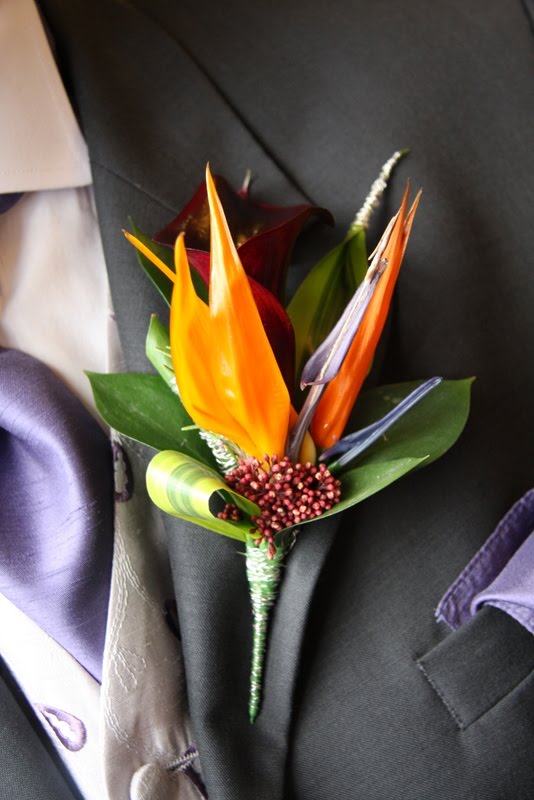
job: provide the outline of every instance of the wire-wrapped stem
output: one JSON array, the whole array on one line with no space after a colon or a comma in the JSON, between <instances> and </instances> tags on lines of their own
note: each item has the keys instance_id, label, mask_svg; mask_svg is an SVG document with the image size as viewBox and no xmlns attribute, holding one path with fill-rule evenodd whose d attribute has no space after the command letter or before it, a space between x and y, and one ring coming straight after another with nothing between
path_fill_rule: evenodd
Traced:
<instances>
[{"instance_id":1,"label":"wire-wrapped stem","mask_svg":"<svg viewBox=\"0 0 534 800\"><path fill-rule=\"evenodd\" d=\"M258 545L246 542L246 567L252 607L253 619L253 641L250 679L249 710L249 718L252 724L257 717L261 703L264 665L268 627L271 609L276 599L281 578L281 570L287 547L277 547L276 551L269 556L269 548L266 542Z\"/></svg>"}]
</instances>

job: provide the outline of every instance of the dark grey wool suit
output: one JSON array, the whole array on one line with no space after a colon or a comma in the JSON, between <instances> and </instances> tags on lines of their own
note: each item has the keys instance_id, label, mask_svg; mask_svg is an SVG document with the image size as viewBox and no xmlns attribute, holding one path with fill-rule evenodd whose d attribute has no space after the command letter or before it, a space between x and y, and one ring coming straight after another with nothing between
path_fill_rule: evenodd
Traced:
<instances>
[{"instance_id":1,"label":"dark grey wool suit","mask_svg":"<svg viewBox=\"0 0 534 800\"><path fill-rule=\"evenodd\" d=\"M534 641L518 623L496 610L484 609L464 628L452 634L433 617L438 600L514 501L530 487L533 459L534 338L533 189L532 31L528 5L515 0L342 0L338 2L243 0L43 0L41 7L55 40L59 65L90 149L98 211L113 297L129 370L147 370L142 341L157 298L132 267L132 253L119 233L130 214L145 230L156 232L184 204L200 181L207 160L237 186L249 166L257 176L256 196L285 204L307 200L333 210L337 231L311 229L296 254L301 265L309 264L340 238L382 164L397 148L410 147L412 153L400 164L370 237L375 236L397 207L407 176L424 192L373 380L383 383L433 376L476 376L471 417L461 441L438 463L410 476L349 512L307 528L290 557L272 626L262 714L252 728L245 715L251 628L245 573L233 542L168 518L168 530L193 727L210 800L526 800L534 794ZM36 739L34 756L5 736L0 777L0 797L64 798L74 793ZM20 711L2 683L4 718ZM2 794L2 781L17 790Z\"/></svg>"}]
</instances>

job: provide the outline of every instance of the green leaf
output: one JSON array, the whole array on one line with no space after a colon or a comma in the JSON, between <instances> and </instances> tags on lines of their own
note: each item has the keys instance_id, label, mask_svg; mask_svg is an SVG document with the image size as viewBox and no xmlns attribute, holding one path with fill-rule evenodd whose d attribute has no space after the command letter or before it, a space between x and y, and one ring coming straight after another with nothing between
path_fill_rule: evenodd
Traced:
<instances>
[{"instance_id":1,"label":"green leaf","mask_svg":"<svg viewBox=\"0 0 534 800\"><path fill-rule=\"evenodd\" d=\"M414 469L430 464L454 444L461 433L468 418L470 403L470 390L473 378L454 381L443 381L408 412L378 441L362 454L357 460L358 465L340 475L342 486L341 502L322 516L334 515L358 503L392 483ZM362 428L381 418L419 385L422 381L379 387L363 394L359 399L354 419L356 429Z\"/></svg>"},{"instance_id":2,"label":"green leaf","mask_svg":"<svg viewBox=\"0 0 534 800\"><path fill-rule=\"evenodd\" d=\"M385 488L426 461L426 458L413 458L407 457L360 466L352 469L340 476L342 487L342 498L339 503L322 516L330 516L340 512L364 500Z\"/></svg>"},{"instance_id":3,"label":"green leaf","mask_svg":"<svg viewBox=\"0 0 534 800\"><path fill-rule=\"evenodd\" d=\"M148 259L143 255L140 251L136 250L138 261L145 272L162 296L169 306L170 305L173 287L173 283ZM173 272L175 271L173 250L167 246L162 245L156 242L140 230L130 217L130 224L136 237L144 244L168 266ZM190 272L192 280L196 293L204 302L208 303L208 288L196 270L190 267Z\"/></svg>"},{"instance_id":4,"label":"green leaf","mask_svg":"<svg viewBox=\"0 0 534 800\"><path fill-rule=\"evenodd\" d=\"M298 379L305 363L331 330L366 273L368 264L365 241L365 230L360 226L349 232L343 242L330 251L313 267L299 287L287 309L295 331L296 343L296 374Z\"/></svg>"},{"instance_id":5,"label":"green leaf","mask_svg":"<svg viewBox=\"0 0 534 800\"><path fill-rule=\"evenodd\" d=\"M458 439L467 421L470 407L470 392L473 378L459 380L444 380L398 421L381 439L376 442L356 460L359 465L375 464L402 458L425 458L425 466L443 455ZM366 426L380 418L423 382L421 380L398 384L378 387L363 394L358 398L351 425L355 430Z\"/></svg>"},{"instance_id":6,"label":"green leaf","mask_svg":"<svg viewBox=\"0 0 534 800\"><path fill-rule=\"evenodd\" d=\"M230 489L219 474L196 460L174 451L164 451L157 454L150 463L147 470L147 488L152 501L160 508L167 513L238 540L245 541L250 538L251 516L260 514L258 506ZM249 519L238 522L231 522L220 519L216 516L218 510L222 510L225 502L234 502Z\"/></svg>"},{"instance_id":7,"label":"green leaf","mask_svg":"<svg viewBox=\"0 0 534 800\"><path fill-rule=\"evenodd\" d=\"M169 306L170 306L173 284L152 262L136 249L137 258L142 268ZM173 251L169 248L158 244L140 230L130 217L130 222L134 235L156 255L174 272L174 256Z\"/></svg>"},{"instance_id":8,"label":"green leaf","mask_svg":"<svg viewBox=\"0 0 534 800\"><path fill-rule=\"evenodd\" d=\"M162 324L157 316L152 314L146 341L146 354L149 360L168 386L175 394L179 394L177 386L171 357L169 333L166 327Z\"/></svg>"},{"instance_id":9,"label":"green leaf","mask_svg":"<svg viewBox=\"0 0 534 800\"><path fill-rule=\"evenodd\" d=\"M194 424L184 408L178 396L172 393L158 375L125 373L117 374L102 374L87 372L97 408L104 420L114 429L126 436L158 450L174 449L211 466L215 466L213 455L196 430L181 430Z\"/></svg>"},{"instance_id":10,"label":"green leaf","mask_svg":"<svg viewBox=\"0 0 534 800\"><path fill-rule=\"evenodd\" d=\"M396 460L366 465L354 468L340 476L342 487L341 500L331 509L323 514L321 518L335 515L361 502L389 485L424 463L425 458L402 458ZM299 525L304 525L315 520L308 520Z\"/></svg>"}]
</instances>

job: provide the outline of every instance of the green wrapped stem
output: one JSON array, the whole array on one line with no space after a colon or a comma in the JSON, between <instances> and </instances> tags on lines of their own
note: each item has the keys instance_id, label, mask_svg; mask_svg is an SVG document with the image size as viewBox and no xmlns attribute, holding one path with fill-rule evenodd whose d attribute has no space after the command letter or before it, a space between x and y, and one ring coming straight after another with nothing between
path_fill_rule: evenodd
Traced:
<instances>
[{"instance_id":1,"label":"green wrapped stem","mask_svg":"<svg viewBox=\"0 0 534 800\"><path fill-rule=\"evenodd\" d=\"M253 639L250 681L250 690L248 712L252 724L258 715L261 702L264 663L266 648L267 633L271 608L276 600L286 548L278 546L272 560L268 556L268 547L266 543L259 546L246 542L246 567L252 607L253 619Z\"/></svg>"}]
</instances>

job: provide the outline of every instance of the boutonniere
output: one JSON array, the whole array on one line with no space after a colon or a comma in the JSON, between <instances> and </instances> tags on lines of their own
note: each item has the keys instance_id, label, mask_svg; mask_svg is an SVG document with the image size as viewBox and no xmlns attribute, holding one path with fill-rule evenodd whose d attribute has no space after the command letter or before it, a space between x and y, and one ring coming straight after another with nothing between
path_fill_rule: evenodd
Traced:
<instances>
[{"instance_id":1,"label":"boutonniere","mask_svg":"<svg viewBox=\"0 0 534 800\"><path fill-rule=\"evenodd\" d=\"M420 198L420 192L409 206L408 191L368 260L364 233L400 152L385 164L365 203L340 244L313 266L286 308L284 298L286 273L293 245L304 223L313 216L331 220L327 211L307 205L283 208L252 202L247 181L240 192L234 192L225 180L210 173L185 209L152 240L136 229L125 236L137 249L142 266L171 307L168 329L155 315L150 321L145 351L157 374L89 375L99 412L112 428L157 450L149 465L146 478L149 495L157 506L171 514L243 543L252 608L253 642L250 685L249 717L254 722L261 704L262 674L270 610L275 601L285 558L308 524L322 516L337 514L379 491L407 473L439 457L458 439L469 412L470 380L448 381L439 377L360 392L382 332Z\"/></svg>"}]
</instances>

